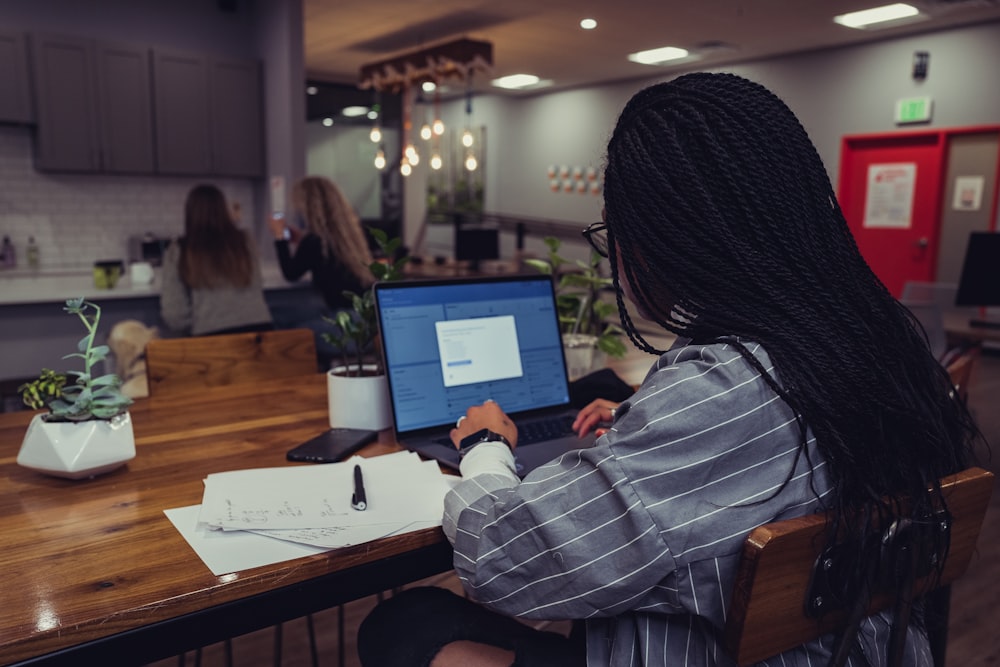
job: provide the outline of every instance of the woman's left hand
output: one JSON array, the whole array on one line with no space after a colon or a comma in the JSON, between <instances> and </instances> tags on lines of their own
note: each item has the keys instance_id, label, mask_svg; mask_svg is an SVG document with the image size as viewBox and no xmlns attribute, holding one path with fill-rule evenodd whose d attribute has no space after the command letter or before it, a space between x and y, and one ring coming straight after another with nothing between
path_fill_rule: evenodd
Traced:
<instances>
[{"instance_id":1,"label":"woman's left hand","mask_svg":"<svg viewBox=\"0 0 1000 667\"><path fill-rule=\"evenodd\" d=\"M464 415L457 420L456 425L450 432L451 440L457 449L462 439L485 428L504 436L510 442L512 450L516 446L518 434L516 425L492 399L487 399L483 404L469 407Z\"/></svg>"}]
</instances>

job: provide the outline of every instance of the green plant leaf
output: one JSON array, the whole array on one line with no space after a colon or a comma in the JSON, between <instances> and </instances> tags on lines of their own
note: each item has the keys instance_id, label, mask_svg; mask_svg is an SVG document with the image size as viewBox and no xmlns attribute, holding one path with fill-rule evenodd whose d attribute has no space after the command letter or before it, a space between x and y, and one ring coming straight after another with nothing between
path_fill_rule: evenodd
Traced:
<instances>
[{"instance_id":1,"label":"green plant leaf","mask_svg":"<svg viewBox=\"0 0 1000 667\"><path fill-rule=\"evenodd\" d=\"M621 337L617 335L603 335L598 338L597 344L600 350L604 351L607 355L618 358L624 357L627 351L626 347Z\"/></svg>"},{"instance_id":2,"label":"green plant leaf","mask_svg":"<svg viewBox=\"0 0 1000 667\"><path fill-rule=\"evenodd\" d=\"M91 383L91 387L104 387L108 386L115 387L120 386L122 383L120 379L117 375L112 373L113 374L107 374L94 379Z\"/></svg>"},{"instance_id":3,"label":"green plant leaf","mask_svg":"<svg viewBox=\"0 0 1000 667\"><path fill-rule=\"evenodd\" d=\"M533 258L524 258L524 263L534 268L541 273L551 275L553 272L553 268L550 262Z\"/></svg>"}]
</instances>

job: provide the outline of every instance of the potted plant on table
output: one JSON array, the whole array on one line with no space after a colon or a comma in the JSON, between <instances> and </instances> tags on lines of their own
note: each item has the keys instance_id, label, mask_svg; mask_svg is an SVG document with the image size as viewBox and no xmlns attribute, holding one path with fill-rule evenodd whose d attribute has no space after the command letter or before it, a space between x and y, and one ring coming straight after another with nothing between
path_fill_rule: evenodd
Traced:
<instances>
[{"instance_id":1,"label":"potted plant on table","mask_svg":"<svg viewBox=\"0 0 1000 667\"><path fill-rule=\"evenodd\" d=\"M527 264L542 272L553 276L556 280L556 299L565 355L571 380L576 379L602 366L604 355L620 358L627 354L621 327L610 319L617 317L617 303L601 299L601 292L612 286L612 279L601 275L600 266L603 258L592 250L588 261L577 260L572 262L559 254L561 243L557 238L546 236L543 240L548 249L547 259L525 259Z\"/></svg>"},{"instance_id":2,"label":"potted plant on table","mask_svg":"<svg viewBox=\"0 0 1000 667\"><path fill-rule=\"evenodd\" d=\"M332 330L321 334L324 340L341 351L341 364L327 371L329 413L331 427L379 430L389 427L392 422L387 383L378 343L378 326L373 287L359 293L344 290L344 295L351 300L351 308L339 311L334 317L323 317L332 326ZM388 281L402 279L404 266L411 260L409 256L395 257L401 245L401 238L389 239L384 230L368 227L382 256L368 265L374 281Z\"/></svg>"},{"instance_id":3,"label":"potted plant on table","mask_svg":"<svg viewBox=\"0 0 1000 667\"><path fill-rule=\"evenodd\" d=\"M21 385L19 389L23 402L32 409L48 408L48 412L35 415L29 425L17 459L18 464L47 474L74 479L94 476L117 468L136 455L131 419L128 409L133 401L120 392L121 381L116 374L97 375L95 367L106 359L109 349L106 345L94 345L101 314L100 307L82 298L66 300L64 310L79 317L88 332L79 342L78 351L62 357L83 359L83 370L61 374L44 368L38 379Z\"/></svg>"}]
</instances>

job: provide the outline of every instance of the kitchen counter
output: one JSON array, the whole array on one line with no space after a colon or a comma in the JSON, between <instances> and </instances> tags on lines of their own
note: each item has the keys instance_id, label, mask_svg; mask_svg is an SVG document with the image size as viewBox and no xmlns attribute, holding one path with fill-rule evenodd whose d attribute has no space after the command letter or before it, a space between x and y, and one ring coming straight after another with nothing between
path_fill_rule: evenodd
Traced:
<instances>
[{"instance_id":1,"label":"kitchen counter","mask_svg":"<svg viewBox=\"0 0 1000 667\"><path fill-rule=\"evenodd\" d=\"M133 285L126 274L113 289L95 288L92 271L34 272L22 269L0 271L0 383L36 377L41 368L64 369L71 366L62 356L74 350L84 332L77 317L67 317L63 307L65 300L81 296L98 304L103 309L98 337L102 342L116 323L125 320L137 320L149 326L156 326L163 336L173 335L160 320L159 302L160 286L158 270L152 283ZM289 320L289 315L322 310L322 303L307 277L295 283L286 282L276 262L262 266L265 298L276 322Z\"/></svg>"},{"instance_id":2,"label":"kitchen counter","mask_svg":"<svg viewBox=\"0 0 1000 667\"><path fill-rule=\"evenodd\" d=\"M22 304L61 303L70 298L81 297L103 303L108 300L147 298L159 298L160 286L158 268L151 284L132 284L127 272L112 289L95 288L92 271L41 272L15 269L0 271L0 306ZM293 284L285 280L277 264L262 265L262 274L265 291L305 287L310 285L307 278Z\"/></svg>"}]
</instances>

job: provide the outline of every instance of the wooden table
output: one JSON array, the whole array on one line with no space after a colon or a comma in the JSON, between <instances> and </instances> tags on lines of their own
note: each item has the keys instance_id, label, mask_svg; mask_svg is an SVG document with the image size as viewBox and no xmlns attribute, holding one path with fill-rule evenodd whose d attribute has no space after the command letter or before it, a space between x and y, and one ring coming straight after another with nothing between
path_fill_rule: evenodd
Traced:
<instances>
[{"instance_id":1,"label":"wooden table","mask_svg":"<svg viewBox=\"0 0 1000 667\"><path fill-rule=\"evenodd\" d=\"M439 528L427 529L353 547L221 576L213 575L162 512L201 503L205 475L230 470L288 465L285 451L328 428L324 374L317 374L254 385L198 390L198 395L141 399L131 407L138 455L124 467L95 479L74 481L47 476L18 466L15 459L32 412L0 414L0 533L3 537L2 571L4 579L0 617L0 664L133 664L149 662L449 570L452 566L450 546ZM398 450L388 432L361 453L369 456Z\"/></svg>"}]
</instances>

